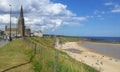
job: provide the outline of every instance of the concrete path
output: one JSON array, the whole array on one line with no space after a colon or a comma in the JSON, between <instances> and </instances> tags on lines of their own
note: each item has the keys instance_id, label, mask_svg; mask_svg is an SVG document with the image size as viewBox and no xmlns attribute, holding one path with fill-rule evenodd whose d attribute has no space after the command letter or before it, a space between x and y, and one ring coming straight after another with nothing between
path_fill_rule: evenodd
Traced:
<instances>
[{"instance_id":1,"label":"concrete path","mask_svg":"<svg viewBox=\"0 0 120 72\"><path fill-rule=\"evenodd\" d=\"M9 43L9 41L1 40L0 41L0 48L1 48L8 43Z\"/></svg>"}]
</instances>

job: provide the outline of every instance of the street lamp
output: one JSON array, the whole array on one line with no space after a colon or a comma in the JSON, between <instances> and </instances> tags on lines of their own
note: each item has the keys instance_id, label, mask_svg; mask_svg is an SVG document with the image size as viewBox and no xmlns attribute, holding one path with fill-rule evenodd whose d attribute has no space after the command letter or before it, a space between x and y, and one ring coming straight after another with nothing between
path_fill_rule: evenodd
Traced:
<instances>
[{"instance_id":1,"label":"street lamp","mask_svg":"<svg viewBox=\"0 0 120 72\"><path fill-rule=\"evenodd\" d=\"M12 6L10 5L9 4L10 8L10 34L9 41L12 41L11 34L11 18Z\"/></svg>"},{"instance_id":2,"label":"street lamp","mask_svg":"<svg viewBox=\"0 0 120 72\"><path fill-rule=\"evenodd\" d=\"M17 37L17 33L18 29L17 28L17 24L16 25L16 39ZM17 17L15 18L17 19ZM16 24L17 22L16 20Z\"/></svg>"}]
</instances>

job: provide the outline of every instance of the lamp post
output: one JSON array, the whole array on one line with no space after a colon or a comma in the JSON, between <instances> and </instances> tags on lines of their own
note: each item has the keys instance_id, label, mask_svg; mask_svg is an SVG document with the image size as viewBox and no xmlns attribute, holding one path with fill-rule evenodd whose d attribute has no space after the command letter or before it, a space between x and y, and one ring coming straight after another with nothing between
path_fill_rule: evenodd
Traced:
<instances>
[{"instance_id":1,"label":"lamp post","mask_svg":"<svg viewBox=\"0 0 120 72\"><path fill-rule=\"evenodd\" d=\"M10 34L9 41L12 41L11 34L11 18L12 6L10 5L9 4L10 8Z\"/></svg>"},{"instance_id":2,"label":"lamp post","mask_svg":"<svg viewBox=\"0 0 120 72\"><path fill-rule=\"evenodd\" d=\"M18 29L17 24L17 20L16 22L16 39L17 37L17 33ZM17 19L17 17L15 18Z\"/></svg>"}]
</instances>

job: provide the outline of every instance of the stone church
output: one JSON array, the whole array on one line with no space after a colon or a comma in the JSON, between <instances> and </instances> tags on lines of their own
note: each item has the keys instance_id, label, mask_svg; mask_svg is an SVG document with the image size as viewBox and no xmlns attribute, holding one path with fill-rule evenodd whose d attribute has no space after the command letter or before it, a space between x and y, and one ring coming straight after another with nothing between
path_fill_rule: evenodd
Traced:
<instances>
[{"instance_id":1,"label":"stone church","mask_svg":"<svg viewBox=\"0 0 120 72\"><path fill-rule=\"evenodd\" d=\"M18 18L18 25L15 27L12 26L11 29L11 35L12 37L17 36L30 36L31 32L30 28L25 26L24 20L23 9L21 5L19 20ZM10 34L10 27L6 26L5 27L5 32L4 32L6 36L9 36Z\"/></svg>"}]
</instances>

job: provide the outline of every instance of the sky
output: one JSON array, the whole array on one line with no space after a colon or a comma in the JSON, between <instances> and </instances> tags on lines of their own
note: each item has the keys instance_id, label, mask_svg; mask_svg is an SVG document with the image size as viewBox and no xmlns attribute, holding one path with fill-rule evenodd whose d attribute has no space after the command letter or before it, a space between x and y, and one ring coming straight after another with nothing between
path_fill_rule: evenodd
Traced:
<instances>
[{"instance_id":1,"label":"sky","mask_svg":"<svg viewBox=\"0 0 120 72\"><path fill-rule=\"evenodd\" d=\"M10 6L8 5L11 5L12 9L12 25L15 26L17 25L19 14L20 8L22 4L23 8L25 21L25 25L31 28L32 32L36 31L41 30L46 34L56 34L60 35L77 36L95 36L114 37L120 37L120 33L119 29L120 25L120 1L118 0L0 0L0 30L4 30L5 25L9 25L10 19L9 14L10 10Z\"/></svg>"}]
</instances>

